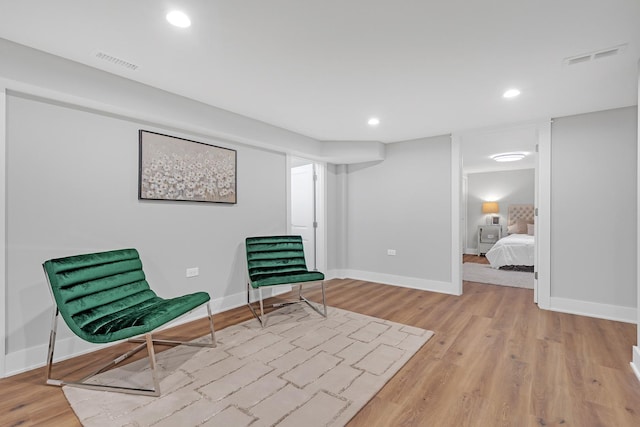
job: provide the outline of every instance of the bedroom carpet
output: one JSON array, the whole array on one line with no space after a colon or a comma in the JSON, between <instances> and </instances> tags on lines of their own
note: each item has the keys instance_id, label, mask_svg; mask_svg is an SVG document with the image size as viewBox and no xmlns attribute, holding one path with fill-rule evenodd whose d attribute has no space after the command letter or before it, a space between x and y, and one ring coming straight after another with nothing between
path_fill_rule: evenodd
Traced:
<instances>
[{"instance_id":1,"label":"bedroom carpet","mask_svg":"<svg viewBox=\"0 0 640 427\"><path fill-rule=\"evenodd\" d=\"M481 283L485 283L497 285L533 289L534 275L532 272L513 271L495 269L486 264L470 263L463 263L463 280Z\"/></svg>"},{"instance_id":2,"label":"bedroom carpet","mask_svg":"<svg viewBox=\"0 0 640 427\"><path fill-rule=\"evenodd\" d=\"M262 329L256 320L252 319L216 332L218 348L199 348L180 346L157 354L162 393L160 397L137 396L69 387L63 387L64 394L83 425L88 426L284 426L341 426L347 423L430 338L433 332L335 308L328 306L328 319L321 317L304 304L282 308L270 316L267 328ZM100 374L100 383L121 384L149 387L151 382L146 359Z\"/></svg>"}]
</instances>

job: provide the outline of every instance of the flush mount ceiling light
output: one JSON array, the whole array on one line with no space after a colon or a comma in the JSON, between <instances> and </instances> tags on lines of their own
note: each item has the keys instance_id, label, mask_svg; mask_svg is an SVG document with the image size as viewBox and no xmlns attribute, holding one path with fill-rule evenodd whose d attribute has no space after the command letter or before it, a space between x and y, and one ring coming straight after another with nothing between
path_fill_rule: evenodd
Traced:
<instances>
[{"instance_id":1,"label":"flush mount ceiling light","mask_svg":"<svg viewBox=\"0 0 640 427\"><path fill-rule=\"evenodd\" d=\"M167 21L171 24L178 27L183 28L188 28L191 24L190 18L183 12L175 10L170 12L166 15Z\"/></svg>"},{"instance_id":2,"label":"flush mount ceiling light","mask_svg":"<svg viewBox=\"0 0 640 427\"><path fill-rule=\"evenodd\" d=\"M498 162L509 162L522 160L526 155L526 153L500 153L502 154L497 154L490 156L490 158Z\"/></svg>"},{"instance_id":3,"label":"flush mount ceiling light","mask_svg":"<svg viewBox=\"0 0 640 427\"><path fill-rule=\"evenodd\" d=\"M519 96L521 92L517 89L513 88L512 89L508 89L508 90L504 92L503 97L506 98L513 98Z\"/></svg>"},{"instance_id":4,"label":"flush mount ceiling light","mask_svg":"<svg viewBox=\"0 0 640 427\"><path fill-rule=\"evenodd\" d=\"M380 122L379 118L373 117L368 120L368 124L371 126L377 126Z\"/></svg>"}]
</instances>

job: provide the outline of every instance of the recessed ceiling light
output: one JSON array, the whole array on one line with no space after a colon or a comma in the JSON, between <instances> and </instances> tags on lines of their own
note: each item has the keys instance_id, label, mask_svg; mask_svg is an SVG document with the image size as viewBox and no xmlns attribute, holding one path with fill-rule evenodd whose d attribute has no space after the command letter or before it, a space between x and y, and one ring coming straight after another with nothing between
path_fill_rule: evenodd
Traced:
<instances>
[{"instance_id":1,"label":"recessed ceiling light","mask_svg":"<svg viewBox=\"0 0 640 427\"><path fill-rule=\"evenodd\" d=\"M380 122L379 118L373 117L368 120L368 124L371 126L377 126Z\"/></svg>"},{"instance_id":2,"label":"recessed ceiling light","mask_svg":"<svg viewBox=\"0 0 640 427\"><path fill-rule=\"evenodd\" d=\"M500 153L502 154L497 154L490 156L490 158L498 162L509 162L522 160L526 155L526 153Z\"/></svg>"},{"instance_id":3,"label":"recessed ceiling light","mask_svg":"<svg viewBox=\"0 0 640 427\"><path fill-rule=\"evenodd\" d=\"M504 92L503 97L506 98L513 98L519 96L521 92L517 89L513 88Z\"/></svg>"},{"instance_id":4,"label":"recessed ceiling light","mask_svg":"<svg viewBox=\"0 0 640 427\"><path fill-rule=\"evenodd\" d=\"M190 18L183 12L175 10L170 12L166 16L167 21L173 25L182 28L188 28L191 24Z\"/></svg>"}]
</instances>

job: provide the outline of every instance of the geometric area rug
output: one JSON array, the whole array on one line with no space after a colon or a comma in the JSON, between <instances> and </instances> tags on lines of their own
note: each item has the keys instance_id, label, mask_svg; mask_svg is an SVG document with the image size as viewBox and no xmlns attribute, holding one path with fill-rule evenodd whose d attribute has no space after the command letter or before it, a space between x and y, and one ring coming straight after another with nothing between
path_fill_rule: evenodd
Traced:
<instances>
[{"instance_id":1,"label":"geometric area rug","mask_svg":"<svg viewBox=\"0 0 640 427\"><path fill-rule=\"evenodd\" d=\"M434 333L430 331L330 307L326 320L303 303L273 311L264 330L254 318L216 332L217 348L179 346L156 354L162 396L157 397L139 396L63 386L64 395L84 426L252 426L344 426L426 342ZM152 386L147 360L140 360L111 370L98 376L100 383L145 387Z\"/></svg>"}]
</instances>

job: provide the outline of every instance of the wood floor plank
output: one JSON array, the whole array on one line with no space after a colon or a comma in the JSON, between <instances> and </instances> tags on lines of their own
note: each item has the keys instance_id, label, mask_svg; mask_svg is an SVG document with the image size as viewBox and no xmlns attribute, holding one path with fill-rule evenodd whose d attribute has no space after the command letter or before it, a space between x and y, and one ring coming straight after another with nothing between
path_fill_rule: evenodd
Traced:
<instances>
[{"instance_id":1,"label":"wood floor plank","mask_svg":"<svg viewBox=\"0 0 640 427\"><path fill-rule=\"evenodd\" d=\"M393 426L511 426L596 426L637 427L640 423L640 384L629 367L631 346L636 345L636 325L540 310L534 303L532 290L465 282L463 296L447 295L356 280L334 280L327 283L327 300L329 305L435 331L435 335L376 395L349 423L348 427ZM0 424L12 426L80 426L78 421L59 388L43 385L44 369L38 369L0 380ZM98 362L106 362L119 354L129 344L123 344L56 364L56 375L84 375ZM163 332L163 337L194 338L208 333L206 320L198 320ZM245 306L215 315L215 323L218 330L251 318L251 314ZM312 299L319 301L321 291L314 289L308 293ZM470 256L472 262L487 263L484 257Z\"/></svg>"},{"instance_id":2,"label":"wood floor plank","mask_svg":"<svg viewBox=\"0 0 640 427\"><path fill-rule=\"evenodd\" d=\"M574 410L575 408L574 402L583 403L584 399L580 390L572 389L570 380L564 366L564 350L562 344L551 340L543 339L538 339L535 346L536 358L532 388L532 399L533 413L540 421L541 425L548 425L552 423L574 425L578 425Z\"/></svg>"}]
</instances>

